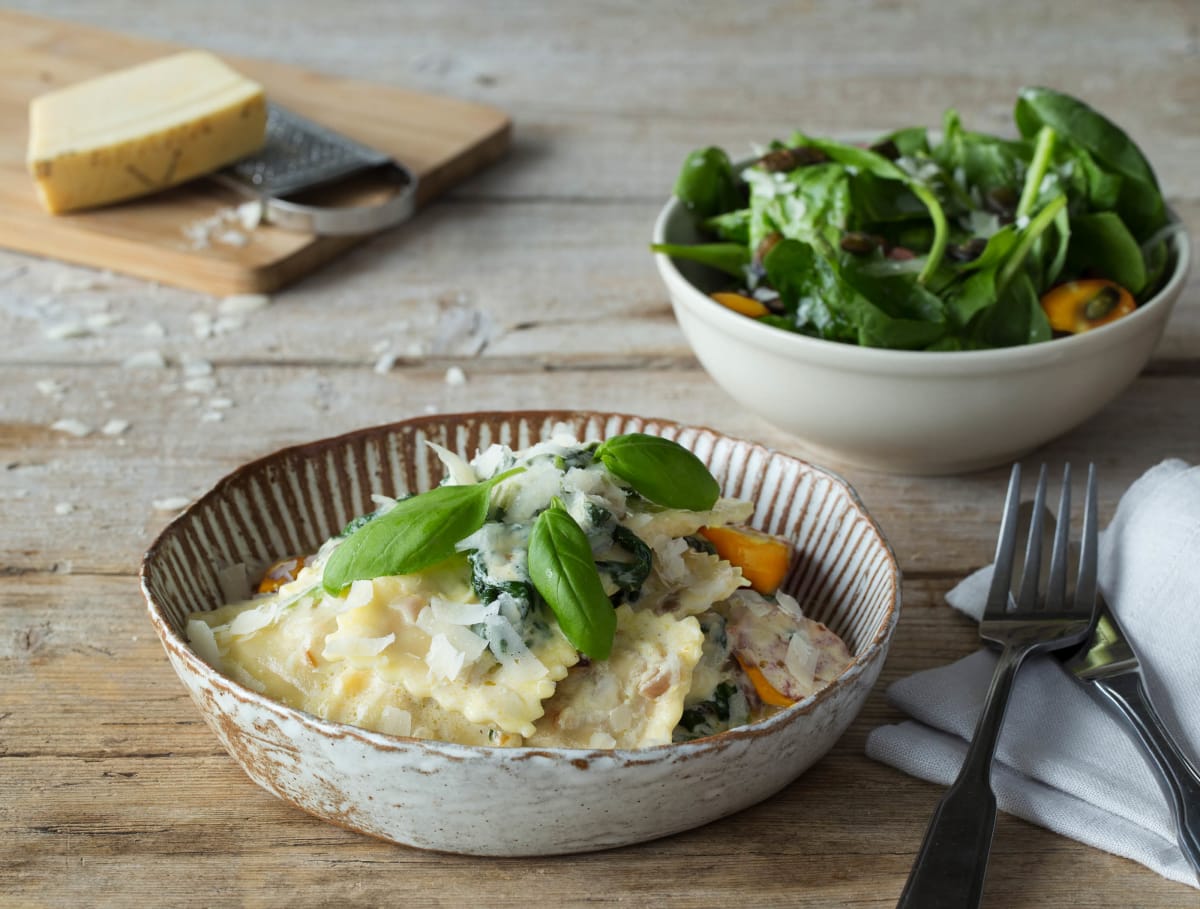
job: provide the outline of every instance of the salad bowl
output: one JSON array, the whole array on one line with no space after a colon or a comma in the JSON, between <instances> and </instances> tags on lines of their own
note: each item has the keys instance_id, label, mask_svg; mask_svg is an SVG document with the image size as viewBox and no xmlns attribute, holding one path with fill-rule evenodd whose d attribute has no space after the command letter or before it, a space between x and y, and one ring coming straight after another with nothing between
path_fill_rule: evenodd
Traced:
<instances>
[{"instance_id":1,"label":"salad bowl","mask_svg":"<svg viewBox=\"0 0 1200 909\"><path fill-rule=\"evenodd\" d=\"M1145 367L1183 290L1190 265L1190 238L1181 229L1171 237L1172 267L1163 288L1132 313L1102 328L1038 344L973 351L916 351L867 348L790 333L735 313L708 296L719 286L712 271L698 264L656 254L656 265L670 297L677 320L700 363L719 386L745 408L796 437L813 456L898 474L939 475L972 471L1010 462L1081 424L1118 396ZM692 214L674 197L663 207L654 227L654 243L689 244L702 242Z\"/></svg>"},{"instance_id":2,"label":"salad bowl","mask_svg":"<svg viewBox=\"0 0 1200 909\"><path fill-rule=\"evenodd\" d=\"M146 553L140 577L151 620L173 668L224 747L258 786L319 818L393 842L425 849L476 855L539 855L591 851L648 840L704 824L770 797L823 757L854 719L880 673L899 614L899 570L886 540L851 488L836 475L793 457L706 429L618 414L566 411L527 411L427 416L285 449L234 471L172 522ZM279 558L311 552L352 518L372 508L371 494L396 495L430 489L441 479L441 464L427 452L430 441L467 457L495 442L523 448L564 424L578 439L603 439L633 431L671 438L696 454L718 480L724 494L756 502L751 526L789 539L795 551L782 589L797 598L809 618L824 623L845 641L853 660L834 682L767 720L696 740L630 751L471 746L381 734L319 718L265 697L213 669L186 643L186 618L247 594L235 588Z\"/></svg>"},{"instance_id":3,"label":"salad bowl","mask_svg":"<svg viewBox=\"0 0 1200 909\"><path fill-rule=\"evenodd\" d=\"M740 404L795 435L820 455L890 472L924 474L961 472L1008 462L1087 420L1121 392L1147 363L1184 285L1190 260L1190 241L1167 205L1151 164L1130 134L1086 102L1049 87L1020 88L1013 111L1015 136L969 130L955 108L945 110L941 131L913 125L884 135L838 140L796 132L735 166L719 147L700 148L686 157L670 200L655 224L653 249L681 326L702 365Z\"/></svg>"}]
</instances>

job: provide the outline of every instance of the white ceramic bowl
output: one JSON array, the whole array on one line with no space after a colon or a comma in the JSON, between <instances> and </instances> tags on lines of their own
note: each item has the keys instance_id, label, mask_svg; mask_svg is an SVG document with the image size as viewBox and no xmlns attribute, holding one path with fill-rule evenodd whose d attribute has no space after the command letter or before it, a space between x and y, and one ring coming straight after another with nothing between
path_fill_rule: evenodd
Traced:
<instances>
[{"instance_id":1,"label":"white ceramic bowl","mask_svg":"<svg viewBox=\"0 0 1200 909\"><path fill-rule=\"evenodd\" d=\"M141 576L152 622L178 675L223 745L255 782L286 801L328 821L402 844L457 853L497 855L555 854L599 849L651 839L709 822L771 796L823 756L854 718L879 674L899 612L899 574L894 557L874 521L845 482L816 466L710 431L620 415L571 412L508 412L424 417L284 450L235 471L170 524L146 554ZM755 499L754 526L790 537L798 551L784 585L809 611L843 637L855 660L831 686L764 722L694 742L630 751L474 747L383 735L320 719L266 698L214 671L190 649L182 632L187 614L221 605L221 569L245 564L254 573L279 557L312 551L353 516L373 508L369 495L428 489L440 479L442 468L423 443L429 439L468 455L496 441L522 447L544 436L558 422L571 424L578 438L598 438L640 430L676 439L707 462L726 494Z\"/></svg>"},{"instance_id":2,"label":"white ceramic bowl","mask_svg":"<svg viewBox=\"0 0 1200 909\"><path fill-rule=\"evenodd\" d=\"M947 474L979 469L1013 460L1085 421L1117 396L1145 366L1185 283L1191 248L1186 232L1173 235L1175 267L1163 290L1131 314L1107 326L1079 335L1030 346L970 352L930 352L871 349L813 338L777 329L737 314L712 300L706 291L718 289L711 270L660 254L655 257L679 322L697 357L712 378L742 406L795 436L816 455L888 472L911 474ZM659 215L654 230L654 243L693 243L701 240L690 213L673 197Z\"/></svg>"}]
</instances>

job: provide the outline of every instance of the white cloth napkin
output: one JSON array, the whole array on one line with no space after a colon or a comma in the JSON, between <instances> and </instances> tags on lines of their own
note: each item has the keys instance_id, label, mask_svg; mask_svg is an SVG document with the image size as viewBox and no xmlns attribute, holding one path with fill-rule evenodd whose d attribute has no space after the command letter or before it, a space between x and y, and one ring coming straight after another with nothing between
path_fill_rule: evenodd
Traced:
<instances>
[{"instance_id":1,"label":"white cloth napkin","mask_svg":"<svg viewBox=\"0 0 1200 909\"><path fill-rule=\"evenodd\" d=\"M1178 847L1170 807L1154 773L1123 720L1092 691L1067 674L1052 656L1029 659L1018 675L999 742L992 778L1000 809L1080 841L1139 862L1169 879L1197 886L1196 876ZM1200 760L1200 468L1170 459L1147 471L1122 497L1115 518L1100 539L1100 586L1140 658L1149 693L1164 722L1193 762ZM917 674L892 684L887 698L915 720L872 730L866 748L868 756L926 780L948 785L956 775L979 714L997 659L994 652L982 649L956 663ZM990 565L965 579L946 596L952 606L977 619L981 616L992 571Z\"/></svg>"}]
</instances>

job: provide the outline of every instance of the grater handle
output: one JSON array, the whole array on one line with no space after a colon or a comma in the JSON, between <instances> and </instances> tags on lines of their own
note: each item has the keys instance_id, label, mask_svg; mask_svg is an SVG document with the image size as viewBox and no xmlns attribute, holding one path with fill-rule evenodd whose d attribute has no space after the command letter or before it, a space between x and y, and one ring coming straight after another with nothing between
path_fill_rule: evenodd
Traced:
<instances>
[{"instance_id":1,"label":"grater handle","mask_svg":"<svg viewBox=\"0 0 1200 909\"><path fill-rule=\"evenodd\" d=\"M325 207L309 205L271 196L263 196L264 216L267 221L284 229L326 236L346 236L377 232L394 226L408 219L415 212L418 178L399 162L391 161L372 171L397 184L397 192L381 204L343 207Z\"/></svg>"}]
</instances>

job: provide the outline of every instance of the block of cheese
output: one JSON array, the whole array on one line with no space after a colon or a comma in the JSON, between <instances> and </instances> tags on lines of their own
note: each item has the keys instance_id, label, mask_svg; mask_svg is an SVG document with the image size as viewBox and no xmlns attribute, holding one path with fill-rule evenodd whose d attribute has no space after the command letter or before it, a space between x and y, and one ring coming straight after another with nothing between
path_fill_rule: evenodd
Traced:
<instances>
[{"instance_id":1,"label":"block of cheese","mask_svg":"<svg viewBox=\"0 0 1200 909\"><path fill-rule=\"evenodd\" d=\"M187 51L99 77L39 96L30 102L30 133L27 162L43 206L53 213L89 208L158 191L212 171L258 149L265 139L266 101L261 86L237 73L210 53Z\"/></svg>"}]
</instances>

